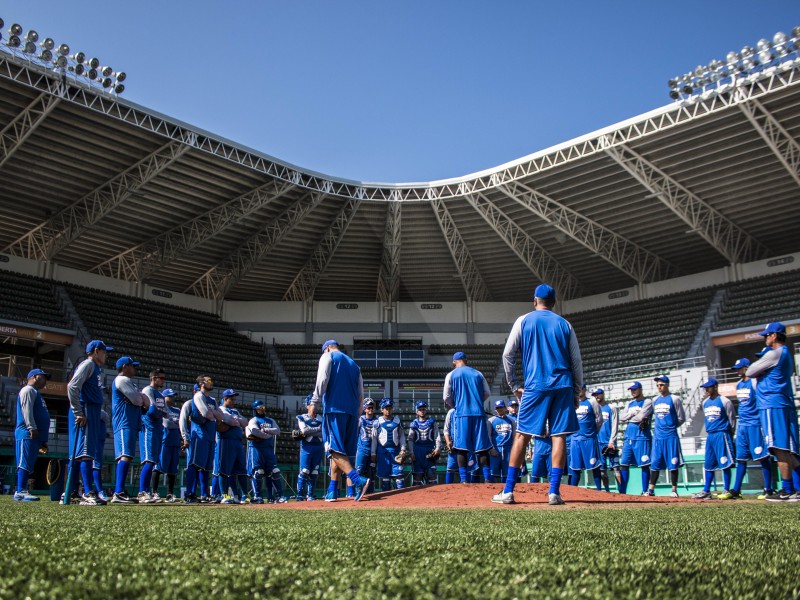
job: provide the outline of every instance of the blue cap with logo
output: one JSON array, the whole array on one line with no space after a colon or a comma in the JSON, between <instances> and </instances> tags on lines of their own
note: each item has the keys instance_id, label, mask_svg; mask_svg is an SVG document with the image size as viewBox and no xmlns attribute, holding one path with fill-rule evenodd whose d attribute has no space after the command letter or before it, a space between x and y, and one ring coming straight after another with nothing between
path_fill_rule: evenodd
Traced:
<instances>
[{"instance_id":1,"label":"blue cap with logo","mask_svg":"<svg viewBox=\"0 0 800 600\"><path fill-rule=\"evenodd\" d=\"M595 388L591 393L592 396L596 396L604 394L604 392L603 388L599 387L597 388Z\"/></svg>"},{"instance_id":2,"label":"blue cap with logo","mask_svg":"<svg viewBox=\"0 0 800 600\"><path fill-rule=\"evenodd\" d=\"M664 375L661 375L654 378L655 383L656 382L662 382L668 384L670 383L670 380L668 376Z\"/></svg>"},{"instance_id":3,"label":"blue cap with logo","mask_svg":"<svg viewBox=\"0 0 800 600\"><path fill-rule=\"evenodd\" d=\"M548 299L555 300L555 291L553 287L545 283L543 283L537 286L534 292L534 298Z\"/></svg>"},{"instance_id":4,"label":"blue cap with logo","mask_svg":"<svg viewBox=\"0 0 800 600\"><path fill-rule=\"evenodd\" d=\"M93 352L93 351L97 349L109 351L112 351L114 348L108 346L101 340L92 340L87 344L86 349L86 353L89 354Z\"/></svg>"},{"instance_id":5,"label":"blue cap with logo","mask_svg":"<svg viewBox=\"0 0 800 600\"><path fill-rule=\"evenodd\" d=\"M239 393L234 390L229 388L224 391L222 395L223 398L230 397L234 397L239 395Z\"/></svg>"},{"instance_id":6,"label":"blue cap with logo","mask_svg":"<svg viewBox=\"0 0 800 600\"><path fill-rule=\"evenodd\" d=\"M499 408L501 407L505 408L506 406L505 401L501 399L496 401L495 400L494 406L495 408Z\"/></svg>"},{"instance_id":7,"label":"blue cap with logo","mask_svg":"<svg viewBox=\"0 0 800 600\"><path fill-rule=\"evenodd\" d=\"M417 411L424 408L424 409L428 409L429 407L428 403L424 401L417 401L414 406L415 410L416 411Z\"/></svg>"},{"instance_id":8,"label":"blue cap with logo","mask_svg":"<svg viewBox=\"0 0 800 600\"><path fill-rule=\"evenodd\" d=\"M124 356L116 361L116 369L120 369L123 367L128 365L139 366L140 363L135 361L130 357Z\"/></svg>"},{"instance_id":9,"label":"blue cap with logo","mask_svg":"<svg viewBox=\"0 0 800 600\"><path fill-rule=\"evenodd\" d=\"M712 377L707 380L707 381L700 385L700 387L705 388L709 388L713 387L718 386L718 380Z\"/></svg>"},{"instance_id":10,"label":"blue cap with logo","mask_svg":"<svg viewBox=\"0 0 800 600\"><path fill-rule=\"evenodd\" d=\"M642 389L642 384L638 381L634 381L631 386L630 386L626 389L631 390Z\"/></svg>"},{"instance_id":11,"label":"blue cap with logo","mask_svg":"<svg viewBox=\"0 0 800 600\"><path fill-rule=\"evenodd\" d=\"M261 407L265 407L265 402L262 400L258 399L253 401L251 406L254 411L259 408Z\"/></svg>"},{"instance_id":12,"label":"blue cap with logo","mask_svg":"<svg viewBox=\"0 0 800 600\"><path fill-rule=\"evenodd\" d=\"M43 370L38 368L30 371L29 372L26 379L30 379L38 375L43 375L46 379L50 379L51 375Z\"/></svg>"},{"instance_id":13,"label":"blue cap with logo","mask_svg":"<svg viewBox=\"0 0 800 600\"><path fill-rule=\"evenodd\" d=\"M338 347L339 343L334 339L330 339L326 341L325 341L322 346L322 352L326 352L325 351L328 346L334 345Z\"/></svg>"},{"instance_id":14,"label":"blue cap with logo","mask_svg":"<svg viewBox=\"0 0 800 600\"><path fill-rule=\"evenodd\" d=\"M765 337L773 333L779 333L786 334L786 327L782 323L778 322L772 322L767 325L763 331L758 334L760 336Z\"/></svg>"},{"instance_id":15,"label":"blue cap with logo","mask_svg":"<svg viewBox=\"0 0 800 600\"><path fill-rule=\"evenodd\" d=\"M466 354L462 351L457 351L459 352L455 352L452 358L453 361L460 360L466 360L467 358Z\"/></svg>"},{"instance_id":16,"label":"blue cap with logo","mask_svg":"<svg viewBox=\"0 0 800 600\"><path fill-rule=\"evenodd\" d=\"M519 401L515 398L513 398L508 402L508 406L516 405L517 406L519 405Z\"/></svg>"},{"instance_id":17,"label":"blue cap with logo","mask_svg":"<svg viewBox=\"0 0 800 600\"><path fill-rule=\"evenodd\" d=\"M170 388L165 388L161 393L163 397L171 397L176 395L176 391Z\"/></svg>"},{"instance_id":18,"label":"blue cap with logo","mask_svg":"<svg viewBox=\"0 0 800 600\"><path fill-rule=\"evenodd\" d=\"M389 407L393 407L393 403L392 399L388 397L383 397L385 398L382 398L379 405L381 409L383 409Z\"/></svg>"},{"instance_id":19,"label":"blue cap with logo","mask_svg":"<svg viewBox=\"0 0 800 600\"><path fill-rule=\"evenodd\" d=\"M745 358L739 358L734 364L731 368L733 370L738 370L742 368L748 367L751 365L751 361L749 359Z\"/></svg>"},{"instance_id":20,"label":"blue cap with logo","mask_svg":"<svg viewBox=\"0 0 800 600\"><path fill-rule=\"evenodd\" d=\"M371 398L366 398L363 403L363 409L365 409L370 406L374 408L375 406L375 401Z\"/></svg>"},{"instance_id":21,"label":"blue cap with logo","mask_svg":"<svg viewBox=\"0 0 800 600\"><path fill-rule=\"evenodd\" d=\"M760 357L758 358L762 357L772 349L768 346L765 346L761 351L757 352L755 356Z\"/></svg>"}]
</instances>

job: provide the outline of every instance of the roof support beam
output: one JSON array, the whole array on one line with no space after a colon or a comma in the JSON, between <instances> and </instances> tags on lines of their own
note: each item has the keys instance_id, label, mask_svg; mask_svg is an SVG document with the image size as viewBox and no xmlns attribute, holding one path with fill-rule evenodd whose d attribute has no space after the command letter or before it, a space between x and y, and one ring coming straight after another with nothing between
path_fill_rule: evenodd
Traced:
<instances>
[{"instance_id":1,"label":"roof support beam","mask_svg":"<svg viewBox=\"0 0 800 600\"><path fill-rule=\"evenodd\" d=\"M467 195L465 198L514 253L522 260L534 276L541 282L547 282L555 288L558 299L567 299L574 298L580 290L580 285L577 279L507 215L483 194Z\"/></svg>"},{"instance_id":2,"label":"roof support beam","mask_svg":"<svg viewBox=\"0 0 800 600\"><path fill-rule=\"evenodd\" d=\"M326 197L319 193L307 193L296 201L262 229L253 235L230 255L212 267L188 287L185 292L220 302L224 299L228 292L245 276L299 223Z\"/></svg>"},{"instance_id":3,"label":"roof support beam","mask_svg":"<svg viewBox=\"0 0 800 600\"><path fill-rule=\"evenodd\" d=\"M325 234L304 266L299 272L283 296L283 301L309 301L313 300L314 293L319 281L340 243L363 200L348 199L328 227Z\"/></svg>"},{"instance_id":4,"label":"roof support beam","mask_svg":"<svg viewBox=\"0 0 800 600\"><path fill-rule=\"evenodd\" d=\"M0 132L0 168L4 165L7 161L21 146L24 142L38 127L59 103L62 97L46 93L41 93Z\"/></svg>"},{"instance_id":5,"label":"roof support beam","mask_svg":"<svg viewBox=\"0 0 800 600\"><path fill-rule=\"evenodd\" d=\"M753 99L739 104L741 110L793 179L800 185L800 145L786 130L770 112L757 100Z\"/></svg>"},{"instance_id":6,"label":"roof support beam","mask_svg":"<svg viewBox=\"0 0 800 600\"><path fill-rule=\"evenodd\" d=\"M449 211L441 198L432 198L430 203L446 242L456 267L467 297L470 302L492 300L489 292Z\"/></svg>"},{"instance_id":7,"label":"roof support beam","mask_svg":"<svg viewBox=\"0 0 800 600\"><path fill-rule=\"evenodd\" d=\"M250 215L280 198L296 187L278 180L272 180L219 206L213 208L133 248L128 249L108 260L93 267L91 271L119 279L130 281L145 281L166 264L188 253L196 247L232 226L240 223Z\"/></svg>"},{"instance_id":8,"label":"roof support beam","mask_svg":"<svg viewBox=\"0 0 800 600\"><path fill-rule=\"evenodd\" d=\"M691 191L627 146L623 145L606 147L606 153L651 193L661 201L690 227L692 231L697 233L732 264L756 260L769 254L767 248Z\"/></svg>"},{"instance_id":9,"label":"roof support beam","mask_svg":"<svg viewBox=\"0 0 800 600\"><path fill-rule=\"evenodd\" d=\"M665 279L678 273L677 269L664 260L628 239L618 234L548 196L520 182L511 181L506 184L497 185L497 189L561 231L593 253L599 256L639 283L645 283Z\"/></svg>"},{"instance_id":10,"label":"roof support beam","mask_svg":"<svg viewBox=\"0 0 800 600\"><path fill-rule=\"evenodd\" d=\"M402 202L389 202L387 206L382 259L379 274L377 296L378 301L388 304L398 301L399 293L400 258L401 242L401 216Z\"/></svg>"},{"instance_id":11,"label":"roof support beam","mask_svg":"<svg viewBox=\"0 0 800 600\"><path fill-rule=\"evenodd\" d=\"M134 193L151 181L189 150L194 141L194 134L189 133L186 142L178 141L170 141L123 172L53 216L6 247L4 252L36 260L47 261L52 259L72 242L95 225Z\"/></svg>"}]
</instances>

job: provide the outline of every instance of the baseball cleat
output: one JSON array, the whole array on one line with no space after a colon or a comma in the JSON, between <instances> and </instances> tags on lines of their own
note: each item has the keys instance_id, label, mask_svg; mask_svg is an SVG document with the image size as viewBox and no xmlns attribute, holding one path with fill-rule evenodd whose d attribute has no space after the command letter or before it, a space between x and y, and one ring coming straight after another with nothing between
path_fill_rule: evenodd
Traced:
<instances>
[{"instance_id":1,"label":"baseball cleat","mask_svg":"<svg viewBox=\"0 0 800 600\"><path fill-rule=\"evenodd\" d=\"M495 495L491 498L491 502L501 504L515 504L514 496L513 492L502 492Z\"/></svg>"},{"instance_id":2,"label":"baseball cleat","mask_svg":"<svg viewBox=\"0 0 800 600\"><path fill-rule=\"evenodd\" d=\"M356 494L354 500L357 502L362 500L367 493L368 495L371 484L371 479L366 479L362 484L356 487Z\"/></svg>"},{"instance_id":3,"label":"baseball cleat","mask_svg":"<svg viewBox=\"0 0 800 600\"><path fill-rule=\"evenodd\" d=\"M677 492L674 491L670 493L670 497L673 498L679 498L679 496Z\"/></svg>"},{"instance_id":4,"label":"baseball cleat","mask_svg":"<svg viewBox=\"0 0 800 600\"><path fill-rule=\"evenodd\" d=\"M110 503L127 504L134 504L137 502L130 498L126 492L121 492L119 493L114 493L111 499Z\"/></svg>"},{"instance_id":5,"label":"baseball cleat","mask_svg":"<svg viewBox=\"0 0 800 600\"><path fill-rule=\"evenodd\" d=\"M15 492L13 496L13 501L20 502L26 502L39 501L39 497L34 495L30 494L28 490L22 490L24 491Z\"/></svg>"},{"instance_id":6,"label":"baseball cleat","mask_svg":"<svg viewBox=\"0 0 800 600\"><path fill-rule=\"evenodd\" d=\"M335 492L330 491L325 494L324 499L327 502L332 502L336 500L336 496Z\"/></svg>"},{"instance_id":7,"label":"baseball cleat","mask_svg":"<svg viewBox=\"0 0 800 600\"><path fill-rule=\"evenodd\" d=\"M772 492L766 495L765 500L772 502L785 502L790 501L791 495L785 490L781 489L780 491L776 492Z\"/></svg>"},{"instance_id":8,"label":"baseball cleat","mask_svg":"<svg viewBox=\"0 0 800 600\"><path fill-rule=\"evenodd\" d=\"M717 496L718 499L723 500L729 500L742 499L741 493L735 490L729 490Z\"/></svg>"},{"instance_id":9,"label":"baseball cleat","mask_svg":"<svg viewBox=\"0 0 800 600\"><path fill-rule=\"evenodd\" d=\"M550 493L548 496L548 505L562 505L566 503L560 495L561 494L556 494Z\"/></svg>"},{"instance_id":10,"label":"baseball cleat","mask_svg":"<svg viewBox=\"0 0 800 600\"><path fill-rule=\"evenodd\" d=\"M714 498L710 492L701 491L691 496L692 499L701 500L710 500Z\"/></svg>"}]
</instances>

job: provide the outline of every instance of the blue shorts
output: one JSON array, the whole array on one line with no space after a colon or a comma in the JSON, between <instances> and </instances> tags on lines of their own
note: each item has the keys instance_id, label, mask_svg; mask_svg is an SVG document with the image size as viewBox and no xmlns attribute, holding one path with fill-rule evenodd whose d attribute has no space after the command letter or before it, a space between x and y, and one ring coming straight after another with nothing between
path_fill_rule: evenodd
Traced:
<instances>
[{"instance_id":1,"label":"blue shorts","mask_svg":"<svg viewBox=\"0 0 800 600\"><path fill-rule=\"evenodd\" d=\"M300 472L305 475L318 475L324 453L324 448L323 444L309 445L305 445L301 444L301 448L299 458L299 464ZM356 463L358 463L358 452L357 457Z\"/></svg>"},{"instance_id":2,"label":"blue shorts","mask_svg":"<svg viewBox=\"0 0 800 600\"><path fill-rule=\"evenodd\" d=\"M451 451L448 455L446 469L447 471L456 472L459 470L457 459L457 455Z\"/></svg>"},{"instance_id":3,"label":"blue shorts","mask_svg":"<svg viewBox=\"0 0 800 600\"><path fill-rule=\"evenodd\" d=\"M177 474L178 470L180 447L170 445L162 444L161 452L159 458L159 462L156 468L159 472L167 474Z\"/></svg>"},{"instance_id":4,"label":"blue shorts","mask_svg":"<svg viewBox=\"0 0 800 600\"><path fill-rule=\"evenodd\" d=\"M71 424L74 429L74 435L77 435L75 458L79 459L87 457L97 461L102 461L102 450L101 452L99 441L102 424L100 416L101 412L101 406L96 404L91 404L87 403L81 405L87 420L85 427L75 427L74 413L70 411ZM70 435L70 443L74 438Z\"/></svg>"},{"instance_id":5,"label":"blue shorts","mask_svg":"<svg viewBox=\"0 0 800 600\"><path fill-rule=\"evenodd\" d=\"M370 449L359 446L357 449L355 465L354 465L358 473L365 476L374 477L375 473L375 466L372 462Z\"/></svg>"},{"instance_id":6,"label":"blue shorts","mask_svg":"<svg viewBox=\"0 0 800 600\"><path fill-rule=\"evenodd\" d=\"M220 474L221 454L220 456L221 448L221 444L219 439L217 439L214 448L213 463L211 471L213 476L217 476Z\"/></svg>"},{"instance_id":7,"label":"blue shorts","mask_svg":"<svg viewBox=\"0 0 800 600\"><path fill-rule=\"evenodd\" d=\"M490 453L490 472L492 477L499 477L504 480L507 475L509 464L512 444L506 445L508 446L498 448L499 456L492 456Z\"/></svg>"},{"instance_id":8,"label":"blue shorts","mask_svg":"<svg viewBox=\"0 0 800 600\"><path fill-rule=\"evenodd\" d=\"M377 477L382 478L399 477L403 475L403 467L393 459L399 452L399 448L385 448L379 445L377 449Z\"/></svg>"},{"instance_id":9,"label":"blue shorts","mask_svg":"<svg viewBox=\"0 0 800 600\"><path fill-rule=\"evenodd\" d=\"M114 432L114 439L115 459L119 460L123 457L128 457L132 459L136 456L136 447L138 440L138 432L135 431L129 428L121 428Z\"/></svg>"},{"instance_id":10,"label":"blue shorts","mask_svg":"<svg viewBox=\"0 0 800 600\"><path fill-rule=\"evenodd\" d=\"M426 458L426 455L433 451L436 445L432 444L420 444L418 443L414 445L414 460L412 463L412 473L417 474L427 473L431 469L435 469L436 463Z\"/></svg>"},{"instance_id":11,"label":"blue shorts","mask_svg":"<svg viewBox=\"0 0 800 600\"><path fill-rule=\"evenodd\" d=\"M38 457L38 453L41 443L40 438L34 439L26 438L28 439L20 439L16 440L16 464L18 469L23 469L29 473L33 473L35 464Z\"/></svg>"},{"instance_id":12,"label":"blue shorts","mask_svg":"<svg viewBox=\"0 0 800 600\"><path fill-rule=\"evenodd\" d=\"M518 432L538 436L544 436L549 426L550 435L575 433L579 428L574 403L573 388L560 388L562 389L534 392L524 392L520 404L518 416Z\"/></svg>"},{"instance_id":13,"label":"blue shorts","mask_svg":"<svg viewBox=\"0 0 800 600\"><path fill-rule=\"evenodd\" d=\"M761 426L768 449L774 454L774 450L787 450L798 455L798 442L797 413L795 408L760 409Z\"/></svg>"},{"instance_id":14,"label":"blue shorts","mask_svg":"<svg viewBox=\"0 0 800 600\"><path fill-rule=\"evenodd\" d=\"M452 427L454 436L453 443L453 449L471 452L477 452L488 451L492 446L489 437L487 422L485 416L458 416L452 415Z\"/></svg>"},{"instance_id":15,"label":"blue shorts","mask_svg":"<svg viewBox=\"0 0 800 600\"><path fill-rule=\"evenodd\" d=\"M163 431L155 431L143 427L139 434L140 457L141 463L148 462L157 464L160 457L163 438Z\"/></svg>"},{"instance_id":16,"label":"blue shorts","mask_svg":"<svg viewBox=\"0 0 800 600\"><path fill-rule=\"evenodd\" d=\"M601 464L601 470L607 470L610 468L618 468L620 463L619 458L619 454L614 457L607 457L602 454L602 449L608 446L609 441L598 440L601 451L601 456L600 460ZM616 449L616 444L614 446Z\"/></svg>"},{"instance_id":17,"label":"blue shorts","mask_svg":"<svg viewBox=\"0 0 800 600\"><path fill-rule=\"evenodd\" d=\"M676 435L662 439L658 438L653 438L651 470L676 470L683 466L684 462L682 454L680 440Z\"/></svg>"},{"instance_id":18,"label":"blue shorts","mask_svg":"<svg viewBox=\"0 0 800 600\"><path fill-rule=\"evenodd\" d=\"M323 438L326 450L347 456L351 461L354 460L357 451L358 439L358 426L359 416L355 416L347 413L325 413L323 416Z\"/></svg>"},{"instance_id":19,"label":"blue shorts","mask_svg":"<svg viewBox=\"0 0 800 600\"><path fill-rule=\"evenodd\" d=\"M572 441L568 459L569 468L574 471L588 470L592 470L600 466L600 454L598 441L595 437L583 439L573 439Z\"/></svg>"},{"instance_id":20,"label":"blue shorts","mask_svg":"<svg viewBox=\"0 0 800 600\"><path fill-rule=\"evenodd\" d=\"M215 444L213 438L201 437L192 432L187 457L187 464L201 470L208 471L212 470L214 458Z\"/></svg>"},{"instance_id":21,"label":"blue shorts","mask_svg":"<svg viewBox=\"0 0 800 600\"><path fill-rule=\"evenodd\" d=\"M239 475L243 475L247 474L245 452L241 440L222 438L218 443L220 461L219 468L219 474L226 476Z\"/></svg>"},{"instance_id":22,"label":"blue shorts","mask_svg":"<svg viewBox=\"0 0 800 600\"><path fill-rule=\"evenodd\" d=\"M745 425L739 425L737 429L735 441L736 461L758 461L769 456L769 452L760 425L751 426Z\"/></svg>"},{"instance_id":23,"label":"blue shorts","mask_svg":"<svg viewBox=\"0 0 800 600\"><path fill-rule=\"evenodd\" d=\"M621 466L633 466L642 467L649 466L651 462L651 440L629 440L624 440L620 463Z\"/></svg>"},{"instance_id":24,"label":"blue shorts","mask_svg":"<svg viewBox=\"0 0 800 600\"><path fill-rule=\"evenodd\" d=\"M257 471L262 470L264 477L277 477L280 472L277 466L277 460L274 452L271 447L267 448L257 448L249 445L247 453L247 465L246 463L247 474L252 477L256 477Z\"/></svg>"},{"instance_id":25,"label":"blue shorts","mask_svg":"<svg viewBox=\"0 0 800 600\"><path fill-rule=\"evenodd\" d=\"M716 432L714 433L709 433L706 442L704 469L707 471L712 471L728 469L733 466L733 456L731 435L727 432Z\"/></svg>"},{"instance_id":26,"label":"blue shorts","mask_svg":"<svg viewBox=\"0 0 800 600\"><path fill-rule=\"evenodd\" d=\"M552 444L548 439L547 443L540 438L535 438L530 477L535 478L542 478L549 479L552 466Z\"/></svg>"}]
</instances>

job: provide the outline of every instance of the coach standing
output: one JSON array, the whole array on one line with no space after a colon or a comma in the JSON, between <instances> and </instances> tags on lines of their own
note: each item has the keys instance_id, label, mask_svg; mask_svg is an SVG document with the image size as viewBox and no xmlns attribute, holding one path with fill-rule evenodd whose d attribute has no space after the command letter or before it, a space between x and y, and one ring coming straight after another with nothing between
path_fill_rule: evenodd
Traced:
<instances>
[{"instance_id":1,"label":"coach standing","mask_svg":"<svg viewBox=\"0 0 800 600\"><path fill-rule=\"evenodd\" d=\"M369 491L370 479L362 480L358 473L352 466L356 454L358 439L358 427L361 407L363 400L363 381L359 367L352 359L339 350L339 343L331 338L323 344L312 402L322 406L323 420L322 428L323 440L331 458L331 479L326 500L335 498L339 475L345 473L356 489L355 500L358 501Z\"/></svg>"},{"instance_id":2,"label":"coach standing","mask_svg":"<svg viewBox=\"0 0 800 600\"><path fill-rule=\"evenodd\" d=\"M560 495L560 482L566 464L565 437L578 430L576 409L583 382L582 362L577 338L571 324L551 310L555 303L555 291L550 285L542 283L534 291L534 310L518 318L511 330L503 354L503 364L508 385L520 402L517 432L512 450L505 489L492 498L492 502L505 504L514 503L513 491L531 436L541 437L547 435L548 425L552 439L552 466L550 478L549 504L556 505L565 503ZM517 349L521 352L524 381L523 385L518 384L515 367Z\"/></svg>"},{"instance_id":3,"label":"coach standing","mask_svg":"<svg viewBox=\"0 0 800 600\"><path fill-rule=\"evenodd\" d=\"M46 450L50 423L49 413L39 390L45 387L51 375L40 369L33 369L28 373L26 386L21 389L17 398L16 424L15 437L17 473L17 485L13 500L27 502L40 500L29 493L28 484L29 477L33 474L35 463L41 447Z\"/></svg>"}]
</instances>

